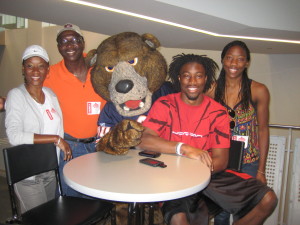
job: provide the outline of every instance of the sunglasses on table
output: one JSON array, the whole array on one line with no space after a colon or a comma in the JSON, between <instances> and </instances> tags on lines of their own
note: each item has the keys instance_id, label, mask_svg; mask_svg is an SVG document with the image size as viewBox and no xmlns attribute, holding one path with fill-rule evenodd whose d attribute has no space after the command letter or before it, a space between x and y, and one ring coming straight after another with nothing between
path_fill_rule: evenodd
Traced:
<instances>
[{"instance_id":1,"label":"sunglasses on table","mask_svg":"<svg viewBox=\"0 0 300 225\"><path fill-rule=\"evenodd\" d=\"M235 111L231 109L229 109L228 112L229 116L233 119L235 118ZM230 123L230 129L234 129L235 125L235 121L233 120L231 120Z\"/></svg>"}]
</instances>

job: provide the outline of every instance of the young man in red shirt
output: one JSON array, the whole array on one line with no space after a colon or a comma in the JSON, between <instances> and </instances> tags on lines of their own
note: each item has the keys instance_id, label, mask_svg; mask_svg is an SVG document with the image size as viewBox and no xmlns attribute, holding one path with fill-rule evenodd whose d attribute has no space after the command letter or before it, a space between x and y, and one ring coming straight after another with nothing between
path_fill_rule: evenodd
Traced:
<instances>
[{"instance_id":1,"label":"young man in red shirt","mask_svg":"<svg viewBox=\"0 0 300 225\"><path fill-rule=\"evenodd\" d=\"M143 134L142 143L138 146L144 149L165 153L173 153L199 160L210 168L212 172L211 182L203 191L197 194L180 199L165 202L162 209L166 223L174 225L195 224L208 224L208 215L217 213L222 209L232 213L234 217L234 224L263 224L266 218L271 215L277 204L277 198L274 192L264 184L249 175L226 169L228 162L228 150L230 146L230 138L229 119L225 108L204 94L210 87L215 78L215 72L218 67L216 63L208 57L190 54L186 55L182 54L174 57L169 69L169 73L175 87L180 92L162 97L155 102L143 124L146 128Z\"/></svg>"}]
</instances>

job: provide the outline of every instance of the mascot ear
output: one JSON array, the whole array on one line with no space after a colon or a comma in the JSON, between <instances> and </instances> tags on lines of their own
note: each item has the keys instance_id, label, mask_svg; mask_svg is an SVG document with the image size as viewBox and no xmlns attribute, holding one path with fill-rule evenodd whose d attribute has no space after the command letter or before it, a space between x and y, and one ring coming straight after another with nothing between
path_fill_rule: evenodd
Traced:
<instances>
[{"instance_id":1,"label":"mascot ear","mask_svg":"<svg viewBox=\"0 0 300 225\"><path fill-rule=\"evenodd\" d=\"M93 49L88 52L86 57L85 58L85 62L88 67L89 68L95 66L97 58L97 50L95 49Z\"/></svg>"},{"instance_id":2,"label":"mascot ear","mask_svg":"<svg viewBox=\"0 0 300 225\"><path fill-rule=\"evenodd\" d=\"M142 35L142 39L150 48L154 50L159 47L160 47L160 43L158 39L153 35L148 33L146 33Z\"/></svg>"}]
</instances>

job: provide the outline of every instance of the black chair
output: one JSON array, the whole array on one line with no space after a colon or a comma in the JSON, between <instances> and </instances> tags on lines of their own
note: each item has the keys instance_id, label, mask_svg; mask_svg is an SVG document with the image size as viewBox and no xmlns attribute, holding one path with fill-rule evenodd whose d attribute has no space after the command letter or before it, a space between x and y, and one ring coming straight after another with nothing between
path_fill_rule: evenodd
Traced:
<instances>
[{"instance_id":1,"label":"black chair","mask_svg":"<svg viewBox=\"0 0 300 225\"><path fill-rule=\"evenodd\" d=\"M231 139L230 144L229 154L228 167L226 168L234 170L239 172L241 170L242 162L243 164L243 159L244 145L245 143L240 141L232 140Z\"/></svg>"},{"instance_id":2,"label":"black chair","mask_svg":"<svg viewBox=\"0 0 300 225\"><path fill-rule=\"evenodd\" d=\"M101 200L88 199L65 196L61 192L60 196L19 215L17 208L17 201L14 190L14 184L28 177L49 171L55 171L58 186L61 191L60 177L58 171L58 164L56 150L55 146L52 144L35 144L31 145L20 145L5 149L3 149L4 159L6 170L7 181L9 189L12 211L12 219L8 223L17 223L35 225L79 225L94 224L109 217L111 211L114 205L108 202Z\"/></svg>"}]
</instances>

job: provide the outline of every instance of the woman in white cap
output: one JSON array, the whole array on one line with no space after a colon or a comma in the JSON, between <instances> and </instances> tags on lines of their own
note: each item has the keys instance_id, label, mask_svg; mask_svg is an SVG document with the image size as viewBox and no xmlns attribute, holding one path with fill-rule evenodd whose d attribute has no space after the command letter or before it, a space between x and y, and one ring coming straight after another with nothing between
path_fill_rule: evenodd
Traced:
<instances>
[{"instance_id":1,"label":"woman in white cap","mask_svg":"<svg viewBox=\"0 0 300 225\"><path fill-rule=\"evenodd\" d=\"M35 45L31 45L25 49L22 58L22 70L24 78L24 83L8 92L6 103L6 116L5 121L6 131L9 141L12 145L29 144L54 143L57 147L58 157L61 149L65 154L64 160L71 160L72 154L69 144L63 138L64 131L63 126L62 113L56 95L48 88L42 86L49 71L49 58L47 52L41 46ZM18 182L15 187L20 206L21 213L22 213L55 197L56 188L56 184L54 172L48 172Z\"/></svg>"}]
</instances>

